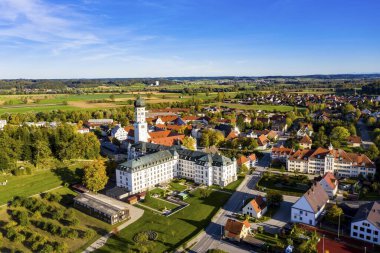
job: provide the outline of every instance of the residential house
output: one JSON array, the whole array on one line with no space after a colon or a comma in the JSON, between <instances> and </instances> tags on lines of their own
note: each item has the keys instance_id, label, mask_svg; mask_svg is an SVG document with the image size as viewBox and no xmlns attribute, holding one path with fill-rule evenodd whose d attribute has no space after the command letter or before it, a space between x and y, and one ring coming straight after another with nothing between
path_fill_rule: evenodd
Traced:
<instances>
[{"instance_id":1,"label":"residential house","mask_svg":"<svg viewBox=\"0 0 380 253\"><path fill-rule=\"evenodd\" d=\"M87 126L91 129L102 126L103 125L112 125L114 121L112 120L114 119L90 119L84 124Z\"/></svg>"},{"instance_id":2,"label":"residential house","mask_svg":"<svg viewBox=\"0 0 380 253\"><path fill-rule=\"evenodd\" d=\"M332 199L336 196L338 189L338 181L335 177L333 173L329 172L327 172L319 182L325 191L328 195L330 199Z\"/></svg>"},{"instance_id":3,"label":"residential house","mask_svg":"<svg viewBox=\"0 0 380 253\"><path fill-rule=\"evenodd\" d=\"M224 227L224 236L230 240L239 241L246 237L249 234L250 230L250 223L246 220L243 222L231 219L228 219L225 226Z\"/></svg>"},{"instance_id":4,"label":"residential house","mask_svg":"<svg viewBox=\"0 0 380 253\"><path fill-rule=\"evenodd\" d=\"M362 141L361 137L357 136L351 136L347 139L347 143L349 147L360 147L362 143Z\"/></svg>"},{"instance_id":5,"label":"residential house","mask_svg":"<svg viewBox=\"0 0 380 253\"><path fill-rule=\"evenodd\" d=\"M267 204L265 200L262 196L258 195L254 198L254 199L248 202L243 208L242 213L245 215L249 215L252 217L256 218L260 218L266 213L267 209Z\"/></svg>"},{"instance_id":6,"label":"residential house","mask_svg":"<svg viewBox=\"0 0 380 253\"><path fill-rule=\"evenodd\" d=\"M5 126L6 124L7 126L7 120L0 120L0 130L3 130Z\"/></svg>"},{"instance_id":7,"label":"residential house","mask_svg":"<svg viewBox=\"0 0 380 253\"><path fill-rule=\"evenodd\" d=\"M122 141L127 140L128 136L128 132L120 125L116 125L115 127L111 129L111 137L117 139L118 141Z\"/></svg>"},{"instance_id":8,"label":"residential house","mask_svg":"<svg viewBox=\"0 0 380 253\"><path fill-rule=\"evenodd\" d=\"M297 137L301 137L299 138L306 136L304 135L312 136L313 132L312 124L308 123L300 123L300 127L298 131L297 132Z\"/></svg>"},{"instance_id":9,"label":"residential house","mask_svg":"<svg viewBox=\"0 0 380 253\"><path fill-rule=\"evenodd\" d=\"M299 142L299 144L300 148L305 149L311 149L312 145L312 141L310 137L308 135L304 135Z\"/></svg>"},{"instance_id":10,"label":"residential house","mask_svg":"<svg viewBox=\"0 0 380 253\"><path fill-rule=\"evenodd\" d=\"M329 196L328 195L323 188L321 184L315 182L310 189L299 199L292 205L291 210L291 222L296 223L302 223L314 226L316 225L321 214L325 208L329 200Z\"/></svg>"},{"instance_id":11,"label":"residential house","mask_svg":"<svg viewBox=\"0 0 380 253\"><path fill-rule=\"evenodd\" d=\"M270 157L271 157L271 161L277 161L286 162L288 158L293 152L294 151L290 148L285 148L285 147L281 145L280 147L272 147Z\"/></svg>"},{"instance_id":12,"label":"residential house","mask_svg":"<svg viewBox=\"0 0 380 253\"><path fill-rule=\"evenodd\" d=\"M243 155L238 158L237 160L237 164L239 168L243 165L244 165L248 168L251 168L255 166L257 162L257 159L255 154L252 154L249 156L248 157Z\"/></svg>"},{"instance_id":13,"label":"residential house","mask_svg":"<svg viewBox=\"0 0 380 253\"><path fill-rule=\"evenodd\" d=\"M351 222L351 230L350 234L352 238L362 240L374 244L380 245L380 202L378 201L362 204L354 217Z\"/></svg>"},{"instance_id":14,"label":"residential house","mask_svg":"<svg viewBox=\"0 0 380 253\"><path fill-rule=\"evenodd\" d=\"M266 136L262 134L262 135L258 137L257 141L258 143L258 148L256 149L264 150L268 148L269 146L270 141L269 140Z\"/></svg>"}]
</instances>

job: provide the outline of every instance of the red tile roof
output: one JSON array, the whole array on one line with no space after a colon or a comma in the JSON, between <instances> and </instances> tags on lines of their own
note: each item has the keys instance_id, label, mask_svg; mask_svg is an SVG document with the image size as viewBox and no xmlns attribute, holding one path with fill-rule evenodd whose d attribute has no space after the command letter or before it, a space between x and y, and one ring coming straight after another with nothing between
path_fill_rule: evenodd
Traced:
<instances>
[{"instance_id":1,"label":"red tile roof","mask_svg":"<svg viewBox=\"0 0 380 253\"><path fill-rule=\"evenodd\" d=\"M246 219L244 222L236 221L238 220L228 219L224 229L230 233L232 233L236 235L240 235L244 226L247 228L251 227L250 226L249 222Z\"/></svg>"},{"instance_id":2,"label":"red tile roof","mask_svg":"<svg viewBox=\"0 0 380 253\"><path fill-rule=\"evenodd\" d=\"M328 172L324 175L323 179L327 182L327 183L331 189L335 189L336 185L335 183L336 181L335 175L334 177L333 173L329 172Z\"/></svg>"},{"instance_id":3,"label":"red tile roof","mask_svg":"<svg viewBox=\"0 0 380 253\"><path fill-rule=\"evenodd\" d=\"M301 144L312 144L312 142L311 138L307 135L306 135L298 142Z\"/></svg>"}]
</instances>

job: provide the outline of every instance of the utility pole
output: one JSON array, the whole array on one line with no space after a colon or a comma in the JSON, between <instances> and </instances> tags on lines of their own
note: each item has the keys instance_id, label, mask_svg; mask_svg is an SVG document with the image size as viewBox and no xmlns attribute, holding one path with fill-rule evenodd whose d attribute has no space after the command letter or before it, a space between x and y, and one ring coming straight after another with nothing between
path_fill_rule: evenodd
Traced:
<instances>
[{"instance_id":1,"label":"utility pole","mask_svg":"<svg viewBox=\"0 0 380 253\"><path fill-rule=\"evenodd\" d=\"M323 249L322 253L325 253L325 246L324 241L325 235L323 233Z\"/></svg>"},{"instance_id":2,"label":"utility pole","mask_svg":"<svg viewBox=\"0 0 380 253\"><path fill-rule=\"evenodd\" d=\"M339 215L338 228L338 238L339 240L340 232L340 213Z\"/></svg>"}]
</instances>

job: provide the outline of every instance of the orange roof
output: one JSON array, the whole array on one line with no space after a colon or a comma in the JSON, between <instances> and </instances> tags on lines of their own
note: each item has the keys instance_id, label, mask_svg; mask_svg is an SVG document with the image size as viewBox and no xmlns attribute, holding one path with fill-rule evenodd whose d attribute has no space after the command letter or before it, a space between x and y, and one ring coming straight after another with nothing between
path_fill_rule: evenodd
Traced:
<instances>
[{"instance_id":1,"label":"orange roof","mask_svg":"<svg viewBox=\"0 0 380 253\"><path fill-rule=\"evenodd\" d=\"M352 143L356 143L360 144L362 142L361 137L357 136L351 136L348 138L348 142Z\"/></svg>"},{"instance_id":2,"label":"orange roof","mask_svg":"<svg viewBox=\"0 0 380 253\"><path fill-rule=\"evenodd\" d=\"M228 135L227 137L226 135L226 139L228 140L233 139L238 137L237 133L235 131L231 131Z\"/></svg>"},{"instance_id":3,"label":"orange roof","mask_svg":"<svg viewBox=\"0 0 380 253\"><path fill-rule=\"evenodd\" d=\"M244 222L236 221L238 220L228 219L225 226L225 230L236 235L240 235L244 226L247 228L251 227L250 226L249 222L246 219Z\"/></svg>"},{"instance_id":4,"label":"orange roof","mask_svg":"<svg viewBox=\"0 0 380 253\"><path fill-rule=\"evenodd\" d=\"M269 142L269 141L266 136L262 134L262 135L258 137L258 144L261 146L263 146Z\"/></svg>"},{"instance_id":5,"label":"orange roof","mask_svg":"<svg viewBox=\"0 0 380 253\"><path fill-rule=\"evenodd\" d=\"M299 142L299 143L304 144L312 144L312 142L311 138L307 135L305 135Z\"/></svg>"},{"instance_id":6,"label":"orange roof","mask_svg":"<svg viewBox=\"0 0 380 253\"><path fill-rule=\"evenodd\" d=\"M293 152L291 148L286 148L283 146L279 146L281 147L273 147L272 149L272 153L278 154L282 155L280 154L287 154L289 155Z\"/></svg>"},{"instance_id":7,"label":"orange roof","mask_svg":"<svg viewBox=\"0 0 380 253\"><path fill-rule=\"evenodd\" d=\"M257 159L256 155L255 154L251 154L248 158L252 161L256 161Z\"/></svg>"},{"instance_id":8,"label":"orange roof","mask_svg":"<svg viewBox=\"0 0 380 253\"><path fill-rule=\"evenodd\" d=\"M267 134L268 139L269 138L276 138L274 137L278 136L277 132L272 130Z\"/></svg>"},{"instance_id":9,"label":"orange roof","mask_svg":"<svg viewBox=\"0 0 380 253\"><path fill-rule=\"evenodd\" d=\"M241 156L237 159L237 162L238 166L241 166L247 162L250 161L246 156L243 155Z\"/></svg>"},{"instance_id":10,"label":"orange roof","mask_svg":"<svg viewBox=\"0 0 380 253\"><path fill-rule=\"evenodd\" d=\"M193 121L198 120L202 117L194 116L185 116L181 118L185 121Z\"/></svg>"},{"instance_id":11,"label":"orange roof","mask_svg":"<svg viewBox=\"0 0 380 253\"><path fill-rule=\"evenodd\" d=\"M266 204L263 198L261 197L263 196L258 195L251 201L250 202L250 203L256 212L257 213L258 213L263 210L266 206Z\"/></svg>"},{"instance_id":12,"label":"orange roof","mask_svg":"<svg viewBox=\"0 0 380 253\"><path fill-rule=\"evenodd\" d=\"M336 179L334 175L332 174L334 173L328 172L324 175L323 179L325 179L325 180L331 189L335 189L336 185L335 186Z\"/></svg>"},{"instance_id":13,"label":"orange roof","mask_svg":"<svg viewBox=\"0 0 380 253\"><path fill-rule=\"evenodd\" d=\"M177 140L182 141L184 139L185 135L181 135L177 134L179 135L175 135L167 137L157 138L149 139L149 142L165 146L171 146L175 145Z\"/></svg>"},{"instance_id":14,"label":"orange roof","mask_svg":"<svg viewBox=\"0 0 380 253\"><path fill-rule=\"evenodd\" d=\"M153 121L155 122L159 119L161 119L161 121L166 122L170 122L175 120L179 117L177 116L160 116L158 117L154 120Z\"/></svg>"},{"instance_id":15,"label":"orange roof","mask_svg":"<svg viewBox=\"0 0 380 253\"><path fill-rule=\"evenodd\" d=\"M170 136L172 132L169 130L163 130L165 131L160 131L150 132L148 133L150 137L150 139L154 139L159 138L168 137Z\"/></svg>"}]
</instances>

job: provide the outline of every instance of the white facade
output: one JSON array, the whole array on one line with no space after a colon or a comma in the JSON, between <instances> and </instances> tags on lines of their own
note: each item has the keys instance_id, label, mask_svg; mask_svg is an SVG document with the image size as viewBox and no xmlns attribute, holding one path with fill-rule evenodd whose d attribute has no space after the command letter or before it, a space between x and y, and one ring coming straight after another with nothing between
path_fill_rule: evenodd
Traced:
<instances>
[{"instance_id":1,"label":"white facade","mask_svg":"<svg viewBox=\"0 0 380 253\"><path fill-rule=\"evenodd\" d=\"M6 124L7 126L7 121L5 120L0 120L0 130L3 130L5 126Z\"/></svg>"},{"instance_id":2,"label":"white facade","mask_svg":"<svg viewBox=\"0 0 380 253\"><path fill-rule=\"evenodd\" d=\"M361 220L363 221L352 222L351 225L351 231L350 236L354 238L379 245L380 245L380 229L368 221L366 220Z\"/></svg>"},{"instance_id":3,"label":"white facade","mask_svg":"<svg viewBox=\"0 0 380 253\"><path fill-rule=\"evenodd\" d=\"M149 137L148 132L148 126L146 120L146 114L145 107L135 107L135 118L136 120L134 124L135 138L135 143L142 142L147 142Z\"/></svg>"},{"instance_id":4,"label":"white facade","mask_svg":"<svg viewBox=\"0 0 380 253\"><path fill-rule=\"evenodd\" d=\"M115 127L111 130L111 137L117 139L118 141L122 141L127 140L128 136L128 132L127 131L126 132L124 128L119 125Z\"/></svg>"},{"instance_id":5,"label":"white facade","mask_svg":"<svg viewBox=\"0 0 380 253\"><path fill-rule=\"evenodd\" d=\"M307 224L313 226L315 226L317 222L316 223L317 219L324 209L325 205L321 207L319 211L315 213L308 202L304 196L303 196L292 206L291 211L291 222L296 223L302 223Z\"/></svg>"},{"instance_id":6,"label":"white facade","mask_svg":"<svg viewBox=\"0 0 380 253\"><path fill-rule=\"evenodd\" d=\"M266 206L262 209L258 208L253 205L252 201L250 201L247 205L243 207L242 212L245 215L250 215L251 217L258 218L258 219L262 217L267 211L267 206Z\"/></svg>"}]
</instances>

